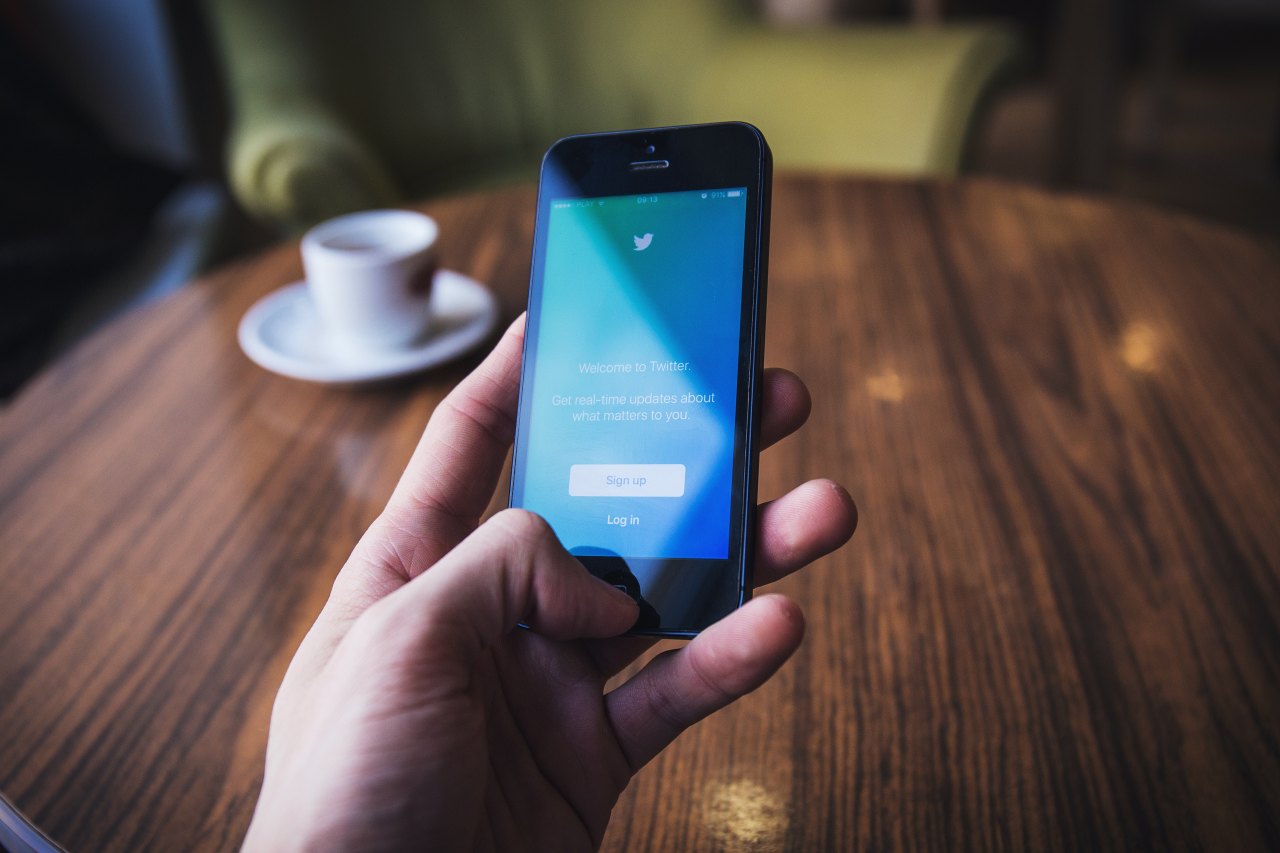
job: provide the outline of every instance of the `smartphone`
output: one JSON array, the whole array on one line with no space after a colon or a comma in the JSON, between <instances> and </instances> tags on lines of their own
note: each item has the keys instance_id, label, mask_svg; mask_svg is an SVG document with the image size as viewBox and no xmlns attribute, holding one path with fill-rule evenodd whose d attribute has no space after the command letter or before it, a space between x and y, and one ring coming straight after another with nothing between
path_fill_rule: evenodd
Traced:
<instances>
[{"instance_id":1,"label":"smartphone","mask_svg":"<svg viewBox=\"0 0 1280 853\"><path fill-rule=\"evenodd\" d=\"M572 136L556 142L544 156L539 192L510 495L510 504L545 517L563 545L594 574L628 592L640 603L640 618L630 633L674 637L691 637L744 603L751 594L772 163L769 148L759 130L745 123L721 123Z\"/></svg>"}]
</instances>

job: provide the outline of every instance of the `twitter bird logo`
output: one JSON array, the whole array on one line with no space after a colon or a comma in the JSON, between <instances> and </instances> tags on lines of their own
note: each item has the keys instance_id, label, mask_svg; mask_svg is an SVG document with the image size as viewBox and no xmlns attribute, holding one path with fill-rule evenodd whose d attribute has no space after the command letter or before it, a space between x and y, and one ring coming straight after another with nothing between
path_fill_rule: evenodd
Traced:
<instances>
[{"instance_id":1,"label":"twitter bird logo","mask_svg":"<svg viewBox=\"0 0 1280 853\"><path fill-rule=\"evenodd\" d=\"M634 250L638 252L646 250L650 245L652 241L653 235L652 233L646 233L642 236L633 236L634 246Z\"/></svg>"}]
</instances>

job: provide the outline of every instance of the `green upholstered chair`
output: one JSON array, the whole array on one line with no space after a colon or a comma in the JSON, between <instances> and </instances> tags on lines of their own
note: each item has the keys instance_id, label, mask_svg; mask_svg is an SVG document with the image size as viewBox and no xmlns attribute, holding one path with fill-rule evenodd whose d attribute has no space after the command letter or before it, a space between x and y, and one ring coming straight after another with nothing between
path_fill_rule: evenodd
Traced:
<instances>
[{"instance_id":1,"label":"green upholstered chair","mask_svg":"<svg viewBox=\"0 0 1280 853\"><path fill-rule=\"evenodd\" d=\"M233 115L228 154L230 180L237 198L256 217L295 228L341 212L535 175L539 155L552 140L569 133L733 119L755 122L770 140L778 167L824 168L913 175L950 175L958 171L978 106L1017 53L1017 39L1002 26L976 25L923 29L901 26L802 31L770 29L734 0L328 0L205 0L225 63Z\"/></svg>"}]
</instances>

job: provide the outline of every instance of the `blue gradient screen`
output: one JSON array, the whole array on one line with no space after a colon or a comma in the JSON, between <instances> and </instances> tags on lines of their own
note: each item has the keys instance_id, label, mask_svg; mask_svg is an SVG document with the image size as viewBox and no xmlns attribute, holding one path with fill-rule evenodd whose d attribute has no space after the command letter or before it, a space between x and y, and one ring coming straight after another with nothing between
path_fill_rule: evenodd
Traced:
<instances>
[{"instance_id":1,"label":"blue gradient screen","mask_svg":"<svg viewBox=\"0 0 1280 853\"><path fill-rule=\"evenodd\" d=\"M528 349L535 358L522 395L528 432L523 437L523 475L512 494L516 504L544 516L567 549L576 554L652 558L724 559L729 556L747 189L730 187L686 192L549 200L544 267Z\"/></svg>"}]
</instances>

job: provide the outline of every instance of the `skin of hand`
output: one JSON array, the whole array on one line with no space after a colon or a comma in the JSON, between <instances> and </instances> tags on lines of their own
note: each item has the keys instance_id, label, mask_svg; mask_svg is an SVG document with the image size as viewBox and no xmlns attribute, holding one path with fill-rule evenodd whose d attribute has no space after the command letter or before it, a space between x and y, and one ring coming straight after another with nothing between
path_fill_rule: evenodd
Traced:
<instances>
[{"instance_id":1,"label":"skin of hand","mask_svg":"<svg viewBox=\"0 0 1280 853\"><path fill-rule=\"evenodd\" d=\"M781 595L761 595L677 650L657 656L627 682L605 694L604 683L653 643L643 638L619 637L638 616L630 597L587 573L537 515L510 509L479 523L496 487L513 436L524 325L521 317L482 364L440 403L386 508L359 542L287 671L273 708L262 791L244 846L246 850L595 850L601 842L612 807L632 776L687 727L761 685L793 654L805 626L799 606ZM758 508L756 582L774 581L844 544L856 528L857 510L843 487L818 479ZM797 377L783 370L766 370L762 445L770 444L798 429L809 413L809 394Z\"/></svg>"}]
</instances>

